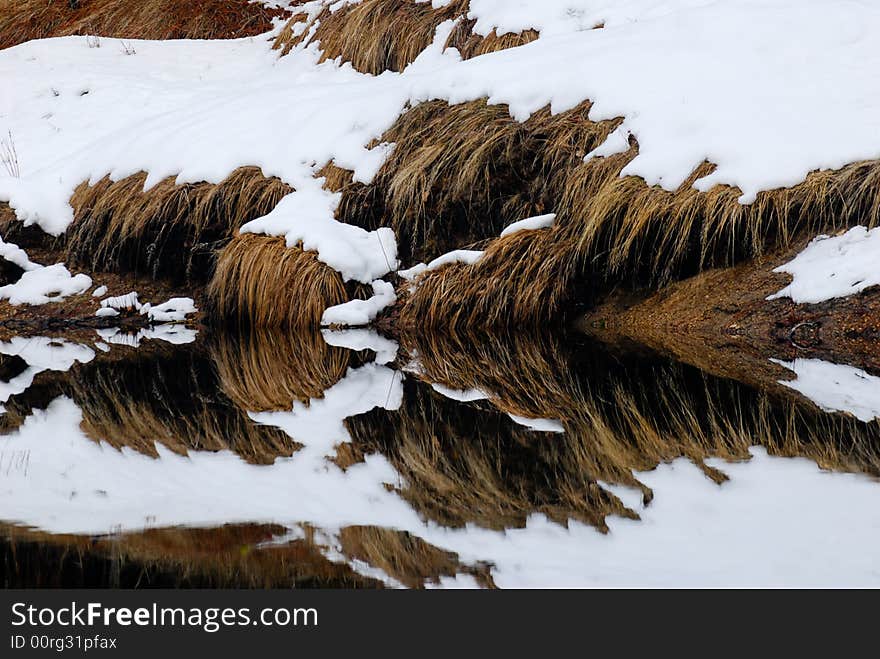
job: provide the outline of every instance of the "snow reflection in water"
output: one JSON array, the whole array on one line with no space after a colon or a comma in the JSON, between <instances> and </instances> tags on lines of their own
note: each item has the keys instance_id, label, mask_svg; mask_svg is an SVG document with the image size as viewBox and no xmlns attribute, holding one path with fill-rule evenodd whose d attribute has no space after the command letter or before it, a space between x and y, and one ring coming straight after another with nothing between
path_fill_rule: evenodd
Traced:
<instances>
[{"instance_id":1,"label":"snow reflection in water","mask_svg":"<svg viewBox=\"0 0 880 659\"><path fill-rule=\"evenodd\" d=\"M422 343L401 357L390 340L368 332L203 337L180 345L181 331L100 348L49 339L18 339L1 344L0 385L5 404L0 452L0 519L6 520L4 554L30 555L32 564L58 560L54 549L71 546L88 553L91 567L81 581L108 583L102 560L114 560L113 583L132 586L148 575L157 583L276 586L305 585L374 586L793 585L879 585L873 549L880 534L880 431L877 423L822 411L805 400L769 394L646 354L611 354L569 339L496 337L491 341ZM22 586L34 581L34 573L17 561L2 561ZM137 567L130 583L120 576Z\"/></svg>"}]
</instances>

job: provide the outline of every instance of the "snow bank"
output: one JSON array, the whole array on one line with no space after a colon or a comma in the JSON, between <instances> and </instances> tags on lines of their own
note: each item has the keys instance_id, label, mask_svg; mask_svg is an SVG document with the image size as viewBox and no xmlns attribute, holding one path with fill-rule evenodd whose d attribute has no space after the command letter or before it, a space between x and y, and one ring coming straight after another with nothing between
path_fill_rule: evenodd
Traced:
<instances>
[{"instance_id":1,"label":"snow bank","mask_svg":"<svg viewBox=\"0 0 880 659\"><path fill-rule=\"evenodd\" d=\"M501 237L506 237L514 234L520 231L542 229L551 227L555 222L556 214L547 214L517 221L507 226L501 233Z\"/></svg>"},{"instance_id":2,"label":"snow bank","mask_svg":"<svg viewBox=\"0 0 880 659\"><path fill-rule=\"evenodd\" d=\"M787 297L798 303L818 303L834 298L850 296L873 286L880 285L880 269L877 262L880 257L880 228L870 229L859 226L838 237L820 236L815 239L792 261L774 270L774 272L792 274L793 282L767 299L771 300Z\"/></svg>"},{"instance_id":3,"label":"snow bank","mask_svg":"<svg viewBox=\"0 0 880 659\"><path fill-rule=\"evenodd\" d=\"M542 37L529 45L464 61L441 47L452 22L442 25L436 41L405 72L370 76L334 62L318 63L318 45L299 46L283 59L269 49L268 40L133 42L137 54L129 56L110 48L89 48L86 39L77 37L32 42L0 52L0 75L7 84L0 100L0 123L13 134L21 160L21 179L0 175L0 200L8 200L21 219L58 234L71 222L70 195L81 181L148 172L147 189L169 175L181 182L206 181L217 183L239 166L252 165L289 183L296 190L270 214L249 224L244 230L284 236L290 246L300 243L347 278L370 283L396 267L396 251L390 231L369 232L334 222L339 197L324 190L314 174L329 161L354 171L354 181L369 183L393 146L376 142L408 106L433 99L457 103L483 98L508 105L512 116L522 121L547 104L560 113L590 98L592 119L625 118L619 134L638 138L639 154L622 172L674 191L705 159L717 164L715 172L695 182L701 191L719 183L740 187L744 203L753 200L758 191L800 183L808 172L880 157L880 92L873 73L880 68L880 53L872 38L880 29L880 6L866 2L813 0L595 0L473 0L470 11L481 33L539 27Z\"/></svg>"},{"instance_id":4,"label":"snow bank","mask_svg":"<svg viewBox=\"0 0 880 659\"><path fill-rule=\"evenodd\" d=\"M793 362L772 361L794 372L798 377L792 381L780 381L780 384L799 392L826 412L846 412L865 422L870 422L880 418L880 378L870 375L864 371L850 366L836 364L814 359L798 359Z\"/></svg>"},{"instance_id":5,"label":"snow bank","mask_svg":"<svg viewBox=\"0 0 880 659\"><path fill-rule=\"evenodd\" d=\"M366 300L354 300L325 309L321 322L323 326L337 325L355 327L367 325L376 319L381 311L393 305L397 299L393 285L381 280L377 280L372 283L374 295Z\"/></svg>"},{"instance_id":6,"label":"snow bank","mask_svg":"<svg viewBox=\"0 0 880 659\"><path fill-rule=\"evenodd\" d=\"M63 264L56 264L51 266L39 267L26 271L17 282L0 287L0 298L8 299L11 305L29 304L34 305L41 305L60 301L69 296L83 293L93 286L91 278L83 274L72 275Z\"/></svg>"}]
</instances>

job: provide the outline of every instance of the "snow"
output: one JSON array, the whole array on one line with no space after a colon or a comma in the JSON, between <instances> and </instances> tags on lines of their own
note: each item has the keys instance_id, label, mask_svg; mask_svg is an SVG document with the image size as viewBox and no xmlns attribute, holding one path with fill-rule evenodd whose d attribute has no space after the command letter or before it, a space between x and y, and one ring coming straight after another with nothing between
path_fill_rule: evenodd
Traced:
<instances>
[{"instance_id":1,"label":"snow","mask_svg":"<svg viewBox=\"0 0 880 659\"><path fill-rule=\"evenodd\" d=\"M100 304L102 308L109 308L117 310L131 310L140 311L143 305L139 302L139 297L137 292L131 292L126 294L103 299Z\"/></svg>"},{"instance_id":2,"label":"snow","mask_svg":"<svg viewBox=\"0 0 880 659\"><path fill-rule=\"evenodd\" d=\"M5 242L0 236L0 258L1 258L20 267L23 271L32 271L40 268L40 266L31 262L25 251L16 245L11 243Z\"/></svg>"},{"instance_id":3,"label":"snow","mask_svg":"<svg viewBox=\"0 0 880 659\"><path fill-rule=\"evenodd\" d=\"M486 392L476 388L465 390L454 389L438 383L431 383L432 389L443 396L452 400L465 403L488 400L492 397Z\"/></svg>"},{"instance_id":4,"label":"snow","mask_svg":"<svg viewBox=\"0 0 880 659\"><path fill-rule=\"evenodd\" d=\"M116 317L120 315L118 310L112 307L102 307L96 311L95 315L98 317Z\"/></svg>"},{"instance_id":5,"label":"snow","mask_svg":"<svg viewBox=\"0 0 880 659\"><path fill-rule=\"evenodd\" d=\"M774 270L774 272L792 274L792 283L767 299L789 298L798 303L819 303L830 299L844 297L859 293L873 286L880 285L880 269L876 266L880 252L880 227L870 230L860 225L837 237L820 236L815 239L792 261Z\"/></svg>"},{"instance_id":6,"label":"snow","mask_svg":"<svg viewBox=\"0 0 880 659\"><path fill-rule=\"evenodd\" d=\"M695 8L713 4L714 0L470 0L468 17L476 20L474 31L485 36L495 29L499 35L522 32L528 29L537 29L542 37L594 29L599 26L614 27L641 20L648 20L686 9Z\"/></svg>"},{"instance_id":7,"label":"snow","mask_svg":"<svg viewBox=\"0 0 880 659\"><path fill-rule=\"evenodd\" d=\"M164 303L152 307L147 310L146 314L151 321L160 323L173 322L177 322L185 320L186 316L197 312L194 301L190 298L177 297L170 299Z\"/></svg>"},{"instance_id":8,"label":"snow","mask_svg":"<svg viewBox=\"0 0 880 659\"><path fill-rule=\"evenodd\" d=\"M529 230L536 230L552 227L556 218L556 214L547 214L517 221L507 226L501 233L501 237L506 237L514 234L520 231Z\"/></svg>"},{"instance_id":9,"label":"snow","mask_svg":"<svg viewBox=\"0 0 880 659\"><path fill-rule=\"evenodd\" d=\"M193 299L182 297L172 298L161 304L153 306L149 303L140 303L138 292L131 292L123 295L107 298L101 301L101 308L95 315L102 316L117 316L119 310L131 310L147 316L151 322L160 323L173 323L185 320L186 316L198 312Z\"/></svg>"},{"instance_id":10,"label":"snow","mask_svg":"<svg viewBox=\"0 0 880 659\"><path fill-rule=\"evenodd\" d=\"M92 293L93 297L101 297L107 294L108 290L107 286L102 285L102 286L96 288Z\"/></svg>"},{"instance_id":11,"label":"snow","mask_svg":"<svg viewBox=\"0 0 880 659\"><path fill-rule=\"evenodd\" d=\"M20 305L24 304L39 305L60 301L67 297L83 293L92 286L91 278L83 274L72 275L63 264L56 264L51 266L40 267L26 271L17 282L0 287L0 299L5 298L13 305Z\"/></svg>"},{"instance_id":12,"label":"snow","mask_svg":"<svg viewBox=\"0 0 880 659\"><path fill-rule=\"evenodd\" d=\"M797 359L792 362L772 361L794 372L798 377L792 381L780 380L780 384L799 392L826 412L844 412L852 415L864 422L870 422L880 418L880 377L873 376L860 369L850 366L831 363L816 359Z\"/></svg>"},{"instance_id":13,"label":"snow","mask_svg":"<svg viewBox=\"0 0 880 659\"><path fill-rule=\"evenodd\" d=\"M565 433L565 428L559 420L553 419L546 419L526 417L513 414L507 414L513 421L520 425L535 431L553 433L558 434Z\"/></svg>"},{"instance_id":14,"label":"snow","mask_svg":"<svg viewBox=\"0 0 880 659\"><path fill-rule=\"evenodd\" d=\"M372 283L373 291L373 296L366 300L354 300L326 309L322 317L321 325L326 326L338 325L354 327L367 325L374 321L381 311L393 305L397 299L394 287L391 283L381 280L377 280Z\"/></svg>"},{"instance_id":15,"label":"snow","mask_svg":"<svg viewBox=\"0 0 880 659\"><path fill-rule=\"evenodd\" d=\"M710 466L724 469L731 479L719 487L683 458L636 476L656 493L651 506L637 505L641 521L610 517L608 536L577 521L557 525L540 514L531 514L524 528L497 531L471 526L447 529L421 519L400 496L383 485L401 481L385 458L375 454L343 471L324 457L348 437L337 417L375 405L393 407L398 397L387 393L395 374L379 368L355 375L315 408L260 416L308 442L305 449L270 466L252 466L231 453L192 452L185 458L157 445L158 459L92 442L79 429L81 413L71 401L62 397L27 419L21 428L1 440L4 452L29 452L28 472L13 471L0 480L0 518L56 533L103 534L144 528L146 519L155 527L183 525L207 527L239 522L282 523L295 530L305 524L320 531L333 556L334 539L345 526L368 525L407 531L437 547L457 553L464 564L489 563L494 582L503 588L601 586L804 586L880 586L874 549L880 536L880 486L864 476L823 472L806 459L774 458L756 447L751 462L727 464L713 459ZM440 586L476 585L456 578Z\"/></svg>"},{"instance_id":16,"label":"snow","mask_svg":"<svg viewBox=\"0 0 880 659\"><path fill-rule=\"evenodd\" d=\"M747 204L759 191L796 184L812 171L880 157L880 91L873 78L880 61L873 37L880 28L880 6L866 2L813 0L589 0L475 0L469 9L481 33L539 27L543 36L529 45L462 61L455 51L441 50L452 21L439 27L436 41L404 72L370 76L334 61L318 64L319 43L303 44L281 59L265 37L223 41L131 42L137 54L129 56L111 48L89 48L85 37L34 41L0 52L0 75L7 84L0 102L0 124L12 133L21 159L21 178L0 176L0 200L8 201L21 219L58 235L73 218L67 201L78 183L148 171L147 189L169 175L181 182L220 181L240 165L259 166L267 176L279 176L296 190L268 215L248 224L243 230L285 236L290 246L300 243L347 278L369 283L398 267L393 234L386 228L372 233L333 220L339 196L323 190L315 173L329 162L354 170L354 181L369 183L394 146L381 143L382 135L409 106L433 99L459 103L482 98L509 105L511 115L521 122L547 104L557 114L590 99L593 120L624 118L609 147L618 147L631 134L639 141L639 154L623 171L673 191L706 159L716 164L715 172L694 183L701 191L721 183L739 187Z\"/></svg>"},{"instance_id":17,"label":"snow","mask_svg":"<svg viewBox=\"0 0 880 659\"><path fill-rule=\"evenodd\" d=\"M67 371L76 363L87 363L95 357L95 352L85 346L47 337L14 337L8 342L0 342L0 354L21 357L27 365L27 369L7 382L0 381L0 402L6 402L13 396L24 392L31 386L35 377L45 371Z\"/></svg>"},{"instance_id":18,"label":"snow","mask_svg":"<svg viewBox=\"0 0 880 659\"><path fill-rule=\"evenodd\" d=\"M345 348L354 351L370 350L376 353L375 363L382 365L390 364L396 360L399 347L396 342L383 336L371 329L360 328L358 329L334 330L322 330L322 337L328 345Z\"/></svg>"},{"instance_id":19,"label":"snow","mask_svg":"<svg viewBox=\"0 0 880 659\"><path fill-rule=\"evenodd\" d=\"M195 341L198 334L197 330L189 328L182 324L168 323L138 330L138 333L127 333L118 328L104 328L95 330L102 341L108 344L122 345L135 348L139 347L143 340L159 340L176 345L188 344Z\"/></svg>"}]
</instances>

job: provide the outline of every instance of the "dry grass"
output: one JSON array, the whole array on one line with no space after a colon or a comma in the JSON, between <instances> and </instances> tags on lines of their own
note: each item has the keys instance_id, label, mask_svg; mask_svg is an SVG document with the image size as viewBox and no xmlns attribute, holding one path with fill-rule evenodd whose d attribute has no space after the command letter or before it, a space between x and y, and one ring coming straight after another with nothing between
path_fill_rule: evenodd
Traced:
<instances>
[{"instance_id":1,"label":"dry grass","mask_svg":"<svg viewBox=\"0 0 880 659\"><path fill-rule=\"evenodd\" d=\"M286 53L308 36L312 26L317 22L317 27L310 41L319 41L323 53L321 61L338 59L351 63L358 71L378 75L387 70L400 71L415 59L433 40L436 27L444 21L460 16L468 5L467 0L454 0L448 7L438 10L432 9L430 3L392 2L385 0L364 0L360 3L347 5L335 11L326 8L318 14L300 35L295 36L290 28L303 18L294 16L276 40L275 47Z\"/></svg>"},{"instance_id":2,"label":"dry grass","mask_svg":"<svg viewBox=\"0 0 880 659\"><path fill-rule=\"evenodd\" d=\"M350 299L341 277L336 271L319 261L314 253L287 247L284 239L256 235L244 234L235 237L220 254L215 272L208 288L209 311L213 318L242 327L269 328L318 328L324 311L328 307L343 303Z\"/></svg>"},{"instance_id":3,"label":"dry grass","mask_svg":"<svg viewBox=\"0 0 880 659\"><path fill-rule=\"evenodd\" d=\"M293 16L276 39L275 47L286 54L295 46L306 40L310 43L319 42L322 53L321 61L338 59L351 65L358 71L378 75L386 71L402 71L434 40L437 27L446 20L457 20L456 24L445 45L446 48L456 48L465 59L529 43L538 37L537 31L529 30L521 34L497 35L494 31L485 37L472 32L476 21L465 19L470 3L466 0L453 0L445 7L434 9L430 3L400 2L389 0L363 0L358 3L345 6L335 11L326 8L309 22L304 15ZM305 30L301 24L294 31L294 26L306 21Z\"/></svg>"},{"instance_id":4,"label":"dry grass","mask_svg":"<svg viewBox=\"0 0 880 659\"><path fill-rule=\"evenodd\" d=\"M173 177L167 178L146 192L142 190L146 176L142 173L114 182L106 178L91 187L84 183L78 187L70 201L74 211L74 222L68 230L66 247L69 260L91 269L146 274L155 277L200 284L210 279L215 251L233 236L242 224L270 212L292 189L277 178L266 178L256 167L245 167L237 170L217 186L207 183L176 185Z\"/></svg>"},{"instance_id":5,"label":"dry grass","mask_svg":"<svg viewBox=\"0 0 880 659\"><path fill-rule=\"evenodd\" d=\"M762 192L751 206L738 203L739 189L719 185L705 193L694 190L692 183L714 170L710 162L701 164L678 190L671 192L619 173L638 153L638 145L632 138L628 152L583 162L583 156L601 143L619 121L590 122L589 103L555 117L543 110L521 125L511 120L503 106L492 108L480 102L450 107L440 103L423 104L404 114L385 137L399 145L371 186L343 185L340 218L365 225L370 217L380 217L396 229L403 245L400 253L414 263L450 250L492 238L508 223L537 213L556 212L556 227L534 237L529 248L519 236L489 242L491 258L471 267L457 266L430 274L424 279L441 278L430 293L454 298L452 314L470 309L475 328L486 322L545 323L577 304L587 305L615 286L658 286L711 268L733 265L779 249L786 249L817 233L832 232L857 224L880 226L880 162L855 163L836 171L813 172L802 183L789 188Z\"/></svg>"},{"instance_id":6,"label":"dry grass","mask_svg":"<svg viewBox=\"0 0 880 659\"><path fill-rule=\"evenodd\" d=\"M272 464L276 458L291 456L299 447L287 434L276 428L257 425L247 416L246 411L234 405L224 394L210 357L201 350L192 346L178 347L151 346L149 351L141 349L116 360L103 360L80 366L70 372L71 397L83 412L82 428L89 437L117 448L127 447L149 456L157 456L156 443L184 456L190 451L233 451L249 462L257 464Z\"/></svg>"},{"instance_id":7,"label":"dry grass","mask_svg":"<svg viewBox=\"0 0 880 659\"><path fill-rule=\"evenodd\" d=\"M422 103L404 113L382 139L397 145L370 186L351 184L337 188L343 192L338 218L370 229L379 218L397 232L403 258L426 260L465 244L497 236L507 224L530 216L553 211L558 205L564 173L577 167L584 155L602 143L618 122L589 122L589 103L555 116L544 108L522 124L511 118L507 107L478 101L452 106L439 101Z\"/></svg>"},{"instance_id":8,"label":"dry grass","mask_svg":"<svg viewBox=\"0 0 880 659\"><path fill-rule=\"evenodd\" d=\"M534 30L527 30L521 33L509 33L499 36L495 30L485 36L474 33L473 30L476 20L461 19L456 24L445 45L446 48L456 48L464 59L470 59L478 56L527 44L537 39L540 35Z\"/></svg>"},{"instance_id":9,"label":"dry grass","mask_svg":"<svg viewBox=\"0 0 880 659\"><path fill-rule=\"evenodd\" d=\"M104 37L122 39L204 39L235 38L263 34L271 29L273 19L287 16L288 12L270 8L244 0L117 0L79 0L77 8L71 9L67 0L6 0L0 4L0 48L5 48L34 39L74 35L97 35Z\"/></svg>"},{"instance_id":10,"label":"dry grass","mask_svg":"<svg viewBox=\"0 0 880 659\"><path fill-rule=\"evenodd\" d=\"M553 257L554 251L560 248L554 241L550 230L523 231L489 243L482 258L473 265L450 264L419 276L415 290L400 297L399 323L404 330L426 329L435 333L497 331L512 327L527 328L547 325L548 321L558 319L562 309L570 303L569 290L560 283L559 265Z\"/></svg>"},{"instance_id":11,"label":"dry grass","mask_svg":"<svg viewBox=\"0 0 880 659\"><path fill-rule=\"evenodd\" d=\"M318 331L272 332L256 330L240 334L218 333L214 340L211 351L223 392L241 409L254 412L288 410L296 400L306 404L309 400L322 397L323 393L343 378L352 362L352 353L345 349L329 346Z\"/></svg>"}]
</instances>

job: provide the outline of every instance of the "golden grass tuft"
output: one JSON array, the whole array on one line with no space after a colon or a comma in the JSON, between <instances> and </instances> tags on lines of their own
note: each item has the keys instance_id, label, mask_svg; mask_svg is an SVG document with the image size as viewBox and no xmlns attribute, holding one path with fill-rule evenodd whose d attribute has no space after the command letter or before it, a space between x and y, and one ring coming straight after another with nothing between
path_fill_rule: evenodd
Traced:
<instances>
[{"instance_id":1,"label":"golden grass tuft","mask_svg":"<svg viewBox=\"0 0 880 659\"><path fill-rule=\"evenodd\" d=\"M341 187L342 198L338 212L339 219L368 228L379 218L397 232L402 257L425 261L463 245L497 236L507 224L527 217L556 210L561 196L564 173L580 165L584 155L601 144L619 121L592 122L588 119L589 103L553 116L546 107L521 124L512 118L506 106L477 101L451 106L440 100L419 104L402 115L382 139L397 145L370 186L353 184Z\"/></svg>"},{"instance_id":2,"label":"golden grass tuft","mask_svg":"<svg viewBox=\"0 0 880 659\"><path fill-rule=\"evenodd\" d=\"M496 237L505 225L531 215L556 212L557 224L534 239L531 252L516 239L495 240L488 245L491 254L510 253L507 265L499 259L470 267L454 265L457 281L448 270L426 276L445 279L434 287L445 295L460 288L461 309L491 305L490 313L474 312L473 317L483 322L544 323L577 304L588 305L615 286L656 286L693 275L707 268L729 266L792 246L818 233L837 231L856 224L880 226L880 161L855 163L835 171L813 172L798 186L761 192L752 205L739 204L740 190L722 185L701 193L691 186L714 170L712 163L701 163L678 190L671 192L632 176L622 177L620 172L638 153L638 144L632 137L627 152L583 161L583 157L602 142L621 120L591 122L588 102L553 117L546 108L521 124L510 119L504 106L489 107L482 101L453 106L437 102L422 104L404 114L383 138L398 145L371 186L343 185L339 217L356 224L367 224L370 217L380 217L397 231L405 261L427 260L444 252ZM496 292L492 300L471 299L469 294L485 287Z\"/></svg>"},{"instance_id":3,"label":"golden grass tuft","mask_svg":"<svg viewBox=\"0 0 880 659\"><path fill-rule=\"evenodd\" d=\"M213 318L242 327L269 328L319 328L324 309L350 300L345 285L337 272L317 259L315 253L287 247L284 239L243 233L235 237L220 253L215 272L207 290L209 311Z\"/></svg>"},{"instance_id":4,"label":"golden grass tuft","mask_svg":"<svg viewBox=\"0 0 880 659\"><path fill-rule=\"evenodd\" d=\"M416 280L414 290L400 296L399 322L404 331L428 330L434 333L500 331L512 327L526 328L546 325L550 321L560 321L567 290L560 285L559 265L551 255L558 248L549 230L522 231L488 243L483 256L473 265L454 263L425 273Z\"/></svg>"},{"instance_id":5,"label":"golden grass tuft","mask_svg":"<svg viewBox=\"0 0 880 659\"><path fill-rule=\"evenodd\" d=\"M237 170L218 185L206 183L176 185L174 177L166 178L148 191L143 190L146 174L140 173L115 182L106 177L92 187L85 183L78 187L70 201L74 211L74 221L67 233L66 250L71 261L93 269L141 274L198 284L205 283L210 277L215 250L231 238L242 224L270 212L292 189L277 178L265 178L257 167L245 167Z\"/></svg>"},{"instance_id":6,"label":"golden grass tuft","mask_svg":"<svg viewBox=\"0 0 880 659\"><path fill-rule=\"evenodd\" d=\"M375 75L388 71L402 71L426 48L434 41L436 29L442 22L456 20L456 24L445 45L446 48L456 48L465 59L526 44L538 38L538 33L531 29L521 34L497 35L494 31L485 36L472 33L475 21L465 19L469 6L469 0L453 0L445 7L434 9L430 3L398 2L391 0L364 0L333 10L326 7L309 21L305 14L294 15L279 34L274 45L286 55L294 47L308 39L309 43L320 42L321 61L336 60L349 63L358 71Z\"/></svg>"},{"instance_id":7,"label":"golden grass tuft","mask_svg":"<svg viewBox=\"0 0 880 659\"><path fill-rule=\"evenodd\" d=\"M95 35L101 37L123 39L223 39L260 35L271 30L273 19L287 16L289 12L242 0L128 0L79 0L77 8L71 8L67 0L17 0L0 3L0 49L10 47L30 40L71 35Z\"/></svg>"},{"instance_id":8,"label":"golden grass tuft","mask_svg":"<svg viewBox=\"0 0 880 659\"><path fill-rule=\"evenodd\" d=\"M536 40L539 36L538 32L532 29L519 33L507 33L499 36L495 30L484 36L474 33L473 28L477 20L473 19L462 19L457 22L445 45L446 48L456 48L464 59L471 59L478 56L524 45Z\"/></svg>"},{"instance_id":9,"label":"golden grass tuft","mask_svg":"<svg viewBox=\"0 0 880 659\"><path fill-rule=\"evenodd\" d=\"M254 330L239 334L219 333L212 342L212 355L223 391L241 409L254 412L290 410L295 400L306 404L309 400L322 397L323 393L343 378L352 362L352 353L345 349L329 346L318 331L271 332Z\"/></svg>"}]
</instances>

